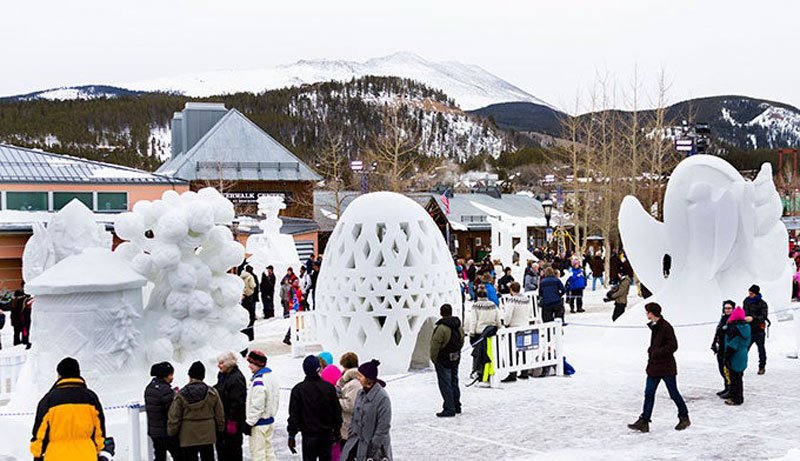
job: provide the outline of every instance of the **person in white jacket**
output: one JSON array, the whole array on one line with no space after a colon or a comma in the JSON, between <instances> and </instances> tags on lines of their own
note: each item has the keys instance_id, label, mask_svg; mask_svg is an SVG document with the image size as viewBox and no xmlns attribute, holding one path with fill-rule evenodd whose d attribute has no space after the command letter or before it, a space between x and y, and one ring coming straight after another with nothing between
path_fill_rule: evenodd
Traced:
<instances>
[{"instance_id":1,"label":"person in white jacket","mask_svg":"<svg viewBox=\"0 0 800 461\"><path fill-rule=\"evenodd\" d=\"M266 367L267 361L266 355L258 350L251 350L247 357L250 369L253 373L246 403L246 423L250 429L249 443L252 461L276 461L272 440L275 423L274 419L277 413L279 404L279 389L277 380L270 369Z\"/></svg>"},{"instance_id":2,"label":"person in white jacket","mask_svg":"<svg viewBox=\"0 0 800 461\"><path fill-rule=\"evenodd\" d=\"M520 284L516 282L512 282L509 287L511 296L505 299L503 317L503 323L506 328L512 328L529 326L531 322L532 312L532 304L531 300L528 296L520 294L521 288ZM511 372L507 377L501 380L501 382L513 382L517 380L517 372ZM523 370L519 375L519 379L528 379L530 375L530 370Z\"/></svg>"}]
</instances>

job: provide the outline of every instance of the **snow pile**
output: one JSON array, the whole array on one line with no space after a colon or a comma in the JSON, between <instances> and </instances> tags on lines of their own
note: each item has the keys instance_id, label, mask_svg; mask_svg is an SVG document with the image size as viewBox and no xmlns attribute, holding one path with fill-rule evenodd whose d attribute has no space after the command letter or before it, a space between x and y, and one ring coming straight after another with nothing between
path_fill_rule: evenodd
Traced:
<instances>
[{"instance_id":1,"label":"snow pile","mask_svg":"<svg viewBox=\"0 0 800 461\"><path fill-rule=\"evenodd\" d=\"M133 268L154 284L143 318L143 334L147 348L147 357L150 363L166 360L185 362L197 360L213 363L219 351L244 349L246 345L245 337L239 331L247 325L247 314L239 305L244 283L238 276L226 273L244 259L244 248L232 238L231 230L222 224L231 222L234 216L233 205L213 188L207 188L196 192L186 192L180 195L174 191L165 191L161 200L136 202L132 212L119 215L114 226L118 236L126 241L115 250L131 261Z\"/></svg>"},{"instance_id":2,"label":"snow pile","mask_svg":"<svg viewBox=\"0 0 800 461\"><path fill-rule=\"evenodd\" d=\"M125 88L149 91L173 91L182 92L188 96L200 97L245 91L257 93L266 90L334 80L345 81L369 75L409 78L443 91L455 100L466 111L497 103L516 101L527 101L544 105L548 104L519 88L477 66L451 62L432 62L412 53L401 52L361 62L334 60L302 60L295 63L268 69L237 71L215 71L169 77L147 81L121 84Z\"/></svg>"}]
</instances>

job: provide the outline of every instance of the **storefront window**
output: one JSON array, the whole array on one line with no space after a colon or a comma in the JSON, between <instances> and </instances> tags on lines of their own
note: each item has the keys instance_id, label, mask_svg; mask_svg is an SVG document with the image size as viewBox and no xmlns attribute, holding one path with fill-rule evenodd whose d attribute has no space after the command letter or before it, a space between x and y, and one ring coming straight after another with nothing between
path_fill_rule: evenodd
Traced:
<instances>
[{"instance_id":1,"label":"storefront window","mask_svg":"<svg viewBox=\"0 0 800 461\"><path fill-rule=\"evenodd\" d=\"M126 211L128 208L128 198L126 192L97 192L97 211Z\"/></svg>"},{"instance_id":2,"label":"storefront window","mask_svg":"<svg viewBox=\"0 0 800 461\"><path fill-rule=\"evenodd\" d=\"M93 194L90 192L53 192L53 208L55 212L61 209L74 199L77 199L85 205L91 210L93 209Z\"/></svg>"},{"instance_id":3,"label":"storefront window","mask_svg":"<svg viewBox=\"0 0 800 461\"><path fill-rule=\"evenodd\" d=\"M11 210L36 211L48 211L48 196L47 192L6 192L6 209Z\"/></svg>"}]
</instances>

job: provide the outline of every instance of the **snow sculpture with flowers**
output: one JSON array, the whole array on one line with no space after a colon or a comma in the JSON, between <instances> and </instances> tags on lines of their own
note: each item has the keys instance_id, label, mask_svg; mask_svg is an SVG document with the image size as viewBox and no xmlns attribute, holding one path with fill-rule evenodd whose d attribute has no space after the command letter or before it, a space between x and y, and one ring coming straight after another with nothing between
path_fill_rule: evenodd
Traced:
<instances>
[{"instance_id":1,"label":"snow sculpture with flowers","mask_svg":"<svg viewBox=\"0 0 800 461\"><path fill-rule=\"evenodd\" d=\"M174 191L165 191L161 200L136 202L132 212L119 215L115 224L116 234L125 241L115 250L129 260L136 271L146 277L153 285L142 320L142 332L148 361L152 363L165 360L184 362L199 360L210 362L221 350L240 350L246 348L246 337L239 331L247 325L247 314L239 305L243 288L243 280L227 271L241 263L244 257L244 247L233 239L230 229L224 225L231 222L234 217L233 205L212 187L195 192L186 192L180 195Z\"/></svg>"}]
</instances>

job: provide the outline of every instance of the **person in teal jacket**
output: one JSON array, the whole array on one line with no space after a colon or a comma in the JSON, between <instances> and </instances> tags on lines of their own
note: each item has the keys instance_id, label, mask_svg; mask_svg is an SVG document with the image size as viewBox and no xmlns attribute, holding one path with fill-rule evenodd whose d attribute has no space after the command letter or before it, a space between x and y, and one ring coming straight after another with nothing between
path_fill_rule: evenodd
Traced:
<instances>
[{"instance_id":1,"label":"person in teal jacket","mask_svg":"<svg viewBox=\"0 0 800 461\"><path fill-rule=\"evenodd\" d=\"M751 335L750 326L745 320L745 310L741 307L737 306L732 312L728 320L728 327L725 335L724 346L726 351L725 356L727 360L727 368L730 378L730 386L728 397L724 402L728 405L741 405L743 402L743 374L747 366L748 354L748 350L751 340Z\"/></svg>"}]
</instances>

